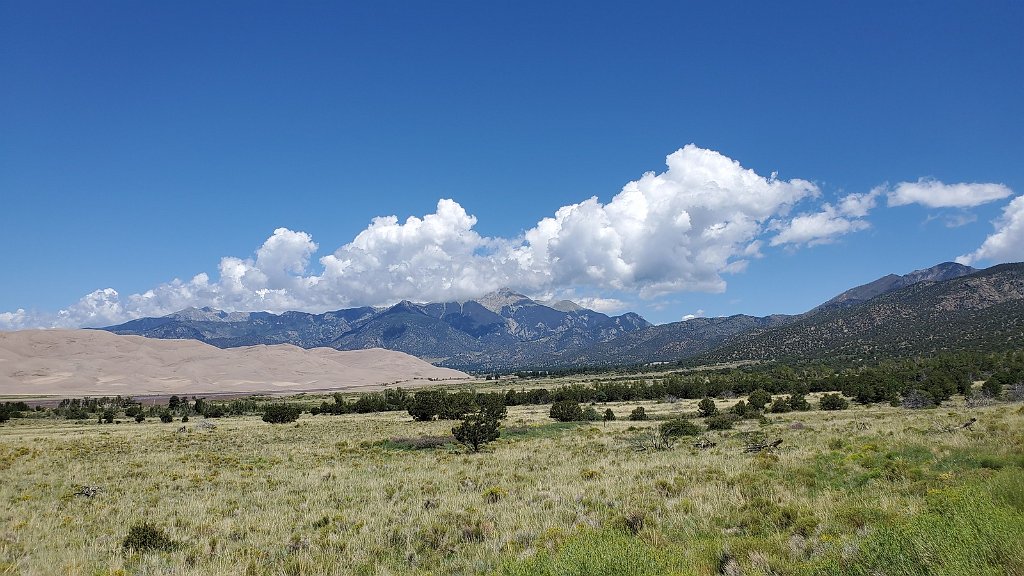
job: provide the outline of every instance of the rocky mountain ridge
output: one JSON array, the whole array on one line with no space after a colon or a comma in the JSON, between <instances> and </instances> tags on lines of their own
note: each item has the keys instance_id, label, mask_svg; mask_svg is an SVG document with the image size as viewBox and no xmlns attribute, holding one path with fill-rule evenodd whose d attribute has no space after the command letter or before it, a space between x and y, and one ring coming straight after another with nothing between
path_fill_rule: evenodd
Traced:
<instances>
[{"instance_id":1,"label":"rocky mountain ridge","mask_svg":"<svg viewBox=\"0 0 1024 576\"><path fill-rule=\"evenodd\" d=\"M208 308L188 309L160 318L144 318L104 329L112 332L162 338L191 338L221 347L289 343L306 348L326 346L342 350L383 348L405 352L439 365L477 371L648 364L698 358L710 361L759 360L852 353L857 346L876 355L911 353L915 350L929 350L928 341L945 350L960 342L950 323L966 326L977 333L963 334L963 342L992 345L993 340L983 334L1010 334L1024 306L1024 291L1015 282L1023 264L1008 264L980 271L954 263L946 263L902 275L891 274L851 289L801 315L739 316L694 319L654 326L633 312L611 317L567 301L542 303L510 290L501 290L475 300L422 304L404 301L383 309L364 307L315 314L288 312L278 315L265 312L228 313Z\"/></svg>"}]
</instances>

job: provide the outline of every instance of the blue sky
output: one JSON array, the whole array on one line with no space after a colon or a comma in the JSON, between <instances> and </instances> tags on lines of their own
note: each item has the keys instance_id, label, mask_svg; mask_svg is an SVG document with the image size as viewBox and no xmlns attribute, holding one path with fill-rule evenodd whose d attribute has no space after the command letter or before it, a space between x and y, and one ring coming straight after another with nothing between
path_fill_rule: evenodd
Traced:
<instances>
[{"instance_id":1,"label":"blue sky","mask_svg":"<svg viewBox=\"0 0 1024 576\"><path fill-rule=\"evenodd\" d=\"M2 218L0 328L102 324L197 304L242 309L326 309L410 299L464 298L503 283L541 297L571 297L607 311L635 310L656 323L687 316L802 312L852 285L962 257L977 267L1024 258L1024 188L1024 51L1021 3L681 3L373 2L361 3L0 2L0 211ZM613 200L629 182L639 182L633 197ZM842 199L861 200L860 209L842 211ZM637 197L647 202L647 213L637 217Z\"/></svg>"}]
</instances>

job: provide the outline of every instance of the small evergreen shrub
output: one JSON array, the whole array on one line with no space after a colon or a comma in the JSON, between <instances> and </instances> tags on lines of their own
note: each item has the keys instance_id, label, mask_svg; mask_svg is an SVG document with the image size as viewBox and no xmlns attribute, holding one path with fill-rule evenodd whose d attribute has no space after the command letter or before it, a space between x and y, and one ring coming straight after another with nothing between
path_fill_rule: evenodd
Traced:
<instances>
[{"instance_id":1,"label":"small evergreen shrub","mask_svg":"<svg viewBox=\"0 0 1024 576\"><path fill-rule=\"evenodd\" d=\"M268 404L265 408L262 419L266 422L274 424L295 422L301 414L301 407L295 404L283 403L277 403L275 404Z\"/></svg>"},{"instance_id":2,"label":"small evergreen shrub","mask_svg":"<svg viewBox=\"0 0 1024 576\"><path fill-rule=\"evenodd\" d=\"M109 423L107 424L113 423L115 416L114 410L108 409L103 412L101 419L103 423Z\"/></svg>"},{"instance_id":3,"label":"small evergreen shrub","mask_svg":"<svg viewBox=\"0 0 1024 576\"><path fill-rule=\"evenodd\" d=\"M616 420L616 416L611 408L609 408L604 412L603 419L605 421L612 421Z\"/></svg>"},{"instance_id":4,"label":"small evergreen shrub","mask_svg":"<svg viewBox=\"0 0 1024 576\"><path fill-rule=\"evenodd\" d=\"M146 419L144 414L140 413L137 413L135 417L135 421L138 423L143 423Z\"/></svg>"},{"instance_id":5,"label":"small evergreen shrub","mask_svg":"<svg viewBox=\"0 0 1024 576\"><path fill-rule=\"evenodd\" d=\"M597 411L593 406L588 406L583 412L583 421L596 421L601 420L601 417Z\"/></svg>"},{"instance_id":6,"label":"small evergreen shrub","mask_svg":"<svg viewBox=\"0 0 1024 576\"><path fill-rule=\"evenodd\" d=\"M790 405L788 400L784 398L779 397L772 402L770 406L770 413L787 413L793 410Z\"/></svg>"},{"instance_id":7,"label":"small evergreen shrub","mask_svg":"<svg viewBox=\"0 0 1024 576\"><path fill-rule=\"evenodd\" d=\"M812 407L806 399L804 394L797 393L789 396L788 403L793 411L808 411L812 409Z\"/></svg>"},{"instance_id":8,"label":"small evergreen shrub","mask_svg":"<svg viewBox=\"0 0 1024 576\"><path fill-rule=\"evenodd\" d=\"M563 422L582 421L584 416L582 407L576 402L569 399L553 403L549 413L550 418Z\"/></svg>"},{"instance_id":9,"label":"small evergreen shrub","mask_svg":"<svg viewBox=\"0 0 1024 576\"><path fill-rule=\"evenodd\" d=\"M173 417L169 411L165 411L160 414L159 418L162 423L169 423L173 421Z\"/></svg>"},{"instance_id":10,"label":"small evergreen shrub","mask_svg":"<svg viewBox=\"0 0 1024 576\"><path fill-rule=\"evenodd\" d=\"M762 388L759 388L751 393L748 398L748 404L759 411L764 409L765 405L772 401L771 394Z\"/></svg>"},{"instance_id":11,"label":"small evergreen shrub","mask_svg":"<svg viewBox=\"0 0 1024 576\"><path fill-rule=\"evenodd\" d=\"M698 405L698 411L701 417L709 417L718 414L718 409L714 401L709 397L705 397Z\"/></svg>"},{"instance_id":12,"label":"small evergreen shrub","mask_svg":"<svg viewBox=\"0 0 1024 576\"><path fill-rule=\"evenodd\" d=\"M644 421L648 419L648 417L643 407L637 407L630 413L629 420L634 421Z\"/></svg>"},{"instance_id":13,"label":"small evergreen shrub","mask_svg":"<svg viewBox=\"0 0 1024 576\"><path fill-rule=\"evenodd\" d=\"M820 402L820 410L844 410L849 408L849 401L838 393L831 393L823 396Z\"/></svg>"},{"instance_id":14,"label":"small evergreen shrub","mask_svg":"<svg viewBox=\"0 0 1024 576\"><path fill-rule=\"evenodd\" d=\"M452 433L456 440L468 447L472 452L478 452L483 445L497 439L500 435L499 426L499 421L481 414L467 414L459 425L452 428Z\"/></svg>"}]
</instances>

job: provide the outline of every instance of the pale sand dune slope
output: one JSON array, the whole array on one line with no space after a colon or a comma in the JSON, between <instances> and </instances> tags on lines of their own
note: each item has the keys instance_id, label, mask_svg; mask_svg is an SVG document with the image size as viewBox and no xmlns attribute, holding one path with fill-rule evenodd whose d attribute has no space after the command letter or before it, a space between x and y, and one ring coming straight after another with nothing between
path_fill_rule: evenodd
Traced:
<instances>
[{"instance_id":1,"label":"pale sand dune slope","mask_svg":"<svg viewBox=\"0 0 1024 576\"><path fill-rule=\"evenodd\" d=\"M379 388L387 384L422 385L433 379L451 380L469 378L465 373L435 366L404 353L380 349L342 351L326 348L307 350L290 345L257 346L222 349L194 340L164 340L133 336L122 336L96 330L30 330L14 332L0 332L0 395L129 395L252 392L294 392L314 390L353 390Z\"/></svg>"}]
</instances>

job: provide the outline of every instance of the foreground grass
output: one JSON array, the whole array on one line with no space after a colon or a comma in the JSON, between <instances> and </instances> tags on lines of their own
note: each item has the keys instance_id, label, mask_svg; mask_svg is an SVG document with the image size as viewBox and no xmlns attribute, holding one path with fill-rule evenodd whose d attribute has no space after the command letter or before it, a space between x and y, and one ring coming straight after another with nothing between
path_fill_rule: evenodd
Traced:
<instances>
[{"instance_id":1,"label":"foreground grass","mask_svg":"<svg viewBox=\"0 0 1024 576\"><path fill-rule=\"evenodd\" d=\"M0 428L0 573L25 574L712 574L1024 574L1024 415L1019 404L967 410L962 404L915 412L887 407L773 415L764 423L746 421L736 430L708 434L717 447L699 451L686 443L666 452L634 452L629 441L645 423L554 425L545 417L546 407L513 407L506 425L514 430L480 454L470 455L449 444L416 451L389 439L447 435L451 422L414 423L401 414L302 417L296 425L272 426L253 418L219 420L216 431L177 434L178 423L102 425L35 420L12 421ZM147 522L171 539L162 549L142 551L122 547L130 528ZM776 454L745 455L743 445L753 435L785 440ZM644 405L652 414L692 411L695 406L685 403ZM973 430L944 431L972 416L979 419ZM101 488L94 497L74 495L83 485ZM612 406L621 418L636 404Z\"/></svg>"}]
</instances>

